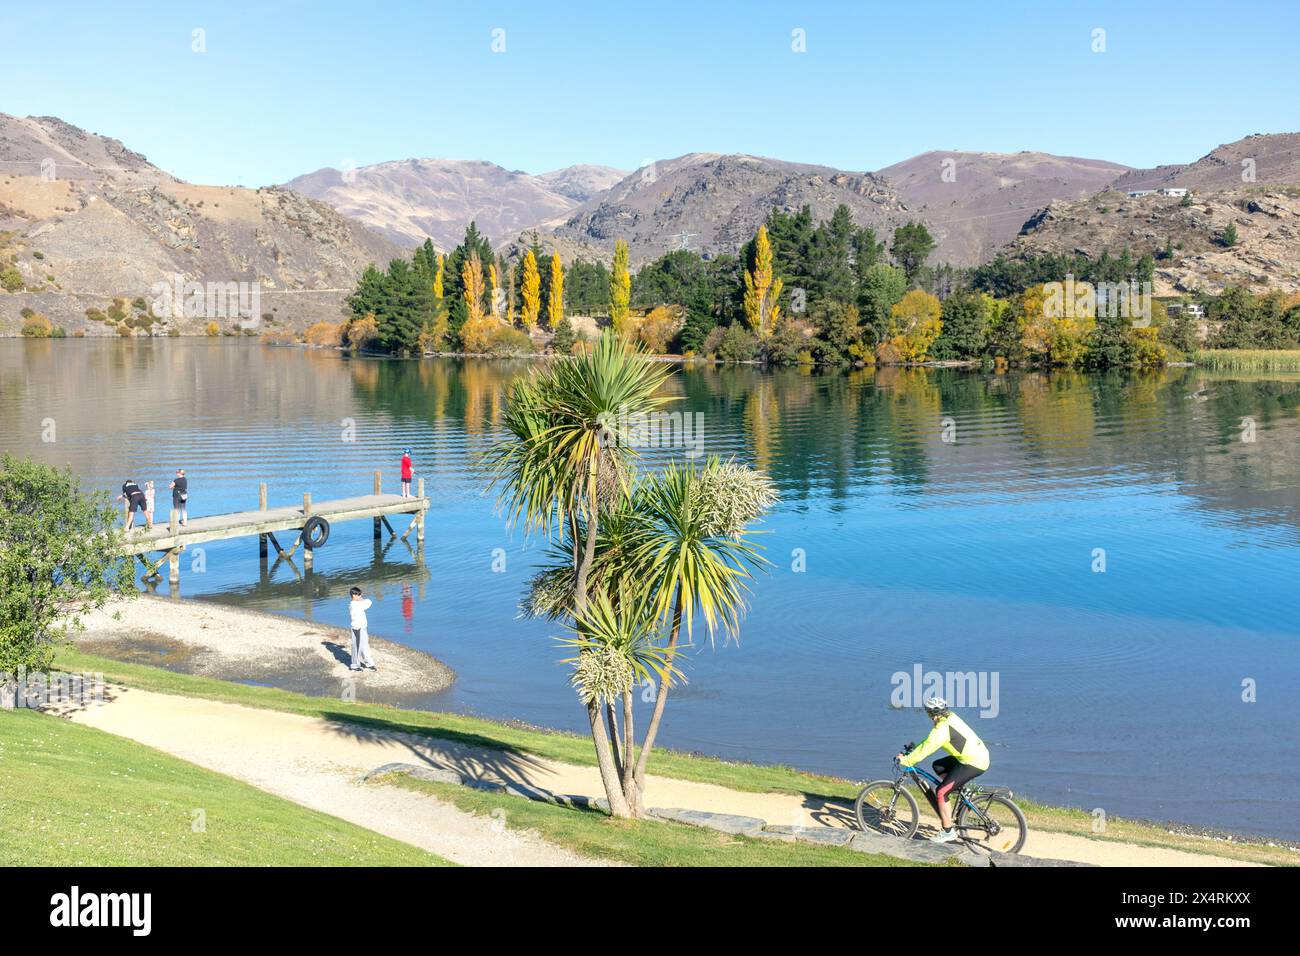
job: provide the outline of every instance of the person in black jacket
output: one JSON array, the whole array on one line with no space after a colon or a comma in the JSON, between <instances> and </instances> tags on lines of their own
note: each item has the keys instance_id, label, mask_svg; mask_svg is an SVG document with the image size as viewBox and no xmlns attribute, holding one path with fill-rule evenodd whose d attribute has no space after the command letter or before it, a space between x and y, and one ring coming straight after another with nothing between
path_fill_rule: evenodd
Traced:
<instances>
[{"instance_id":1,"label":"person in black jacket","mask_svg":"<svg viewBox=\"0 0 1300 956\"><path fill-rule=\"evenodd\" d=\"M178 512L179 525L183 526L187 524L188 483L184 469L177 469L175 479L171 482L170 487L172 494L172 510Z\"/></svg>"},{"instance_id":2,"label":"person in black jacket","mask_svg":"<svg viewBox=\"0 0 1300 956\"><path fill-rule=\"evenodd\" d=\"M137 510L146 514L147 520L146 501L145 494L139 485L132 479L127 479L122 486L122 492L116 500L124 500L127 504L127 512L125 529L129 531L133 528L134 515Z\"/></svg>"}]
</instances>

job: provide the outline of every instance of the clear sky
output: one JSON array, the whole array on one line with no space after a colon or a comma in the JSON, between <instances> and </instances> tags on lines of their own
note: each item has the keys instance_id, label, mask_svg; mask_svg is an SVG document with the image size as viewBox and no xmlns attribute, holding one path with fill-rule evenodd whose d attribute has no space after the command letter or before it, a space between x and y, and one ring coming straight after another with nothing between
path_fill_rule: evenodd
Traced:
<instances>
[{"instance_id":1,"label":"clear sky","mask_svg":"<svg viewBox=\"0 0 1300 956\"><path fill-rule=\"evenodd\" d=\"M1194 160L1217 145L1251 133L1300 130L1300 2L898 2L550 2L338 2L319 0L26 3L4 0L0 13L0 112L54 116L117 139L190 182L258 186L321 168L422 156L489 161L535 173L583 161L629 168L692 151L744 152L855 170L873 170L932 148L1012 152L1033 149L1142 166ZM804 30L806 52L794 52L794 30ZM492 51L495 29L504 30L504 53ZM1104 30L1104 52L1094 52L1096 29ZM198 28L207 52L193 51Z\"/></svg>"}]
</instances>

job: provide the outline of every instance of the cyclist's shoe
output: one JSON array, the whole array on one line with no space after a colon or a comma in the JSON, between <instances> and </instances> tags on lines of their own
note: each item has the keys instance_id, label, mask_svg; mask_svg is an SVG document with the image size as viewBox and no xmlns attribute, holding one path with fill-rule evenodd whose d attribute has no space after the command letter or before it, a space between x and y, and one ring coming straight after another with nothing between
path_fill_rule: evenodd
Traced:
<instances>
[{"instance_id":1,"label":"cyclist's shoe","mask_svg":"<svg viewBox=\"0 0 1300 956\"><path fill-rule=\"evenodd\" d=\"M954 828L943 830L939 830L935 835L930 838L931 842L942 844L952 842L958 839L958 835Z\"/></svg>"}]
</instances>

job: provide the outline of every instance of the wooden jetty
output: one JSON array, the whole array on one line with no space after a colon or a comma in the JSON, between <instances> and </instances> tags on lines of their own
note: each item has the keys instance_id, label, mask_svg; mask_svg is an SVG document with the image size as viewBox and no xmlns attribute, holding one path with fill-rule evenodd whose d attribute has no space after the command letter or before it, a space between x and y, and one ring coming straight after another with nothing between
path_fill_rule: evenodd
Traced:
<instances>
[{"instance_id":1,"label":"wooden jetty","mask_svg":"<svg viewBox=\"0 0 1300 956\"><path fill-rule=\"evenodd\" d=\"M314 548L310 536L303 535L309 523L331 525L337 522L370 518L373 522L374 539L379 540L385 528L393 538L400 537L388 520L389 516L411 514L413 519L400 536L404 540L414 529L417 542L422 544L429 501L424 492L424 480L419 478L415 497L381 493L381 474L374 473L374 490L370 495L313 503L311 493L304 493L302 506L267 507L267 485L260 483L258 510L191 518L184 526L178 524L176 510L172 510L167 525L156 524L152 530L135 528L125 534L124 553L137 558L145 568L147 578L161 578L159 570L165 560L169 566L168 580L173 584L179 583L180 554L186 547L205 542L257 535L259 539L259 556L265 560L270 545L280 557L288 559L302 546L305 567L311 569ZM297 537L288 550L281 546L274 534L286 531L297 531Z\"/></svg>"}]
</instances>

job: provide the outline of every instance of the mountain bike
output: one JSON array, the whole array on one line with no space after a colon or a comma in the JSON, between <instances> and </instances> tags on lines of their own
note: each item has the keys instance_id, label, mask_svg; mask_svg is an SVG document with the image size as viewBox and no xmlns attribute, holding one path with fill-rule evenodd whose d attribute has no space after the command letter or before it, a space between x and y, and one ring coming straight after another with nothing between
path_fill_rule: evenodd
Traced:
<instances>
[{"instance_id":1,"label":"mountain bike","mask_svg":"<svg viewBox=\"0 0 1300 956\"><path fill-rule=\"evenodd\" d=\"M1013 801L1010 789L970 783L954 790L950 796L958 802L952 818L960 839L981 849L1007 853L1019 853L1027 837L1027 823L1023 813ZM855 813L859 828L863 831L910 838L916 834L920 823L920 806L908 787L909 783L920 789L937 814L937 791L941 780L922 767L902 767L895 757L896 779L872 781L864 785L855 802ZM910 752L915 745L909 743L902 752Z\"/></svg>"}]
</instances>

